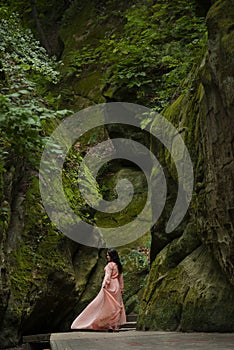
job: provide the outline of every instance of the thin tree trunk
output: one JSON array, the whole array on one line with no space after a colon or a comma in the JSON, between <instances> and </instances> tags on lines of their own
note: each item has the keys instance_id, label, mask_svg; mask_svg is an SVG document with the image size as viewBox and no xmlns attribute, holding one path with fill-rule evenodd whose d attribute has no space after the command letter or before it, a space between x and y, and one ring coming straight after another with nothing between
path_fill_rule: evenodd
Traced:
<instances>
[{"instance_id":1,"label":"thin tree trunk","mask_svg":"<svg viewBox=\"0 0 234 350\"><path fill-rule=\"evenodd\" d=\"M44 31L42 27L41 22L39 18L38 11L37 12L36 2L35 0L31 0L31 4L32 12L33 17L36 23L37 28L40 38L41 43L42 45L46 50L49 55L53 54L49 43L47 39Z\"/></svg>"}]
</instances>

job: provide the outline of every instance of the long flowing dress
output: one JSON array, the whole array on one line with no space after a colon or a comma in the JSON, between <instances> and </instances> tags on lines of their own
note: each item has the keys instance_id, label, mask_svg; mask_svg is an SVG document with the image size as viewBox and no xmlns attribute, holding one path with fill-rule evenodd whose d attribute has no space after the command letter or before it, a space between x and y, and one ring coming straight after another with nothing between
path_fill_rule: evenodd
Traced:
<instances>
[{"instance_id":1,"label":"long flowing dress","mask_svg":"<svg viewBox=\"0 0 234 350\"><path fill-rule=\"evenodd\" d=\"M70 329L81 329L104 330L112 329L113 330L118 330L120 326L126 322L126 315L124 306L122 298L122 293L124 288L124 284L122 274L119 274L117 264L113 262L109 262L105 267L105 274L102 285L101 289L98 294L95 298L81 313L73 322Z\"/></svg>"}]
</instances>

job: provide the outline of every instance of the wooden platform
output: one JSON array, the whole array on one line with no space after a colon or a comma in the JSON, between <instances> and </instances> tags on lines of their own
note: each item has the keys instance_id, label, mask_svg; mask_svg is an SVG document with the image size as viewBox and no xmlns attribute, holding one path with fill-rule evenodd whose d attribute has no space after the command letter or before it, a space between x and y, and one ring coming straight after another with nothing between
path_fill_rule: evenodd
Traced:
<instances>
[{"instance_id":1,"label":"wooden platform","mask_svg":"<svg viewBox=\"0 0 234 350\"><path fill-rule=\"evenodd\" d=\"M110 333L106 332L77 332L77 331L65 333L52 333L50 337L50 349L53 350L128 350L132 349L139 350L193 350L233 350L234 342L234 333L192 333L151 331L142 331L130 330Z\"/></svg>"},{"instance_id":2,"label":"wooden platform","mask_svg":"<svg viewBox=\"0 0 234 350\"><path fill-rule=\"evenodd\" d=\"M23 336L23 350L39 350L50 349L50 341L51 333L47 333L45 334L39 334L33 335Z\"/></svg>"},{"instance_id":3,"label":"wooden platform","mask_svg":"<svg viewBox=\"0 0 234 350\"><path fill-rule=\"evenodd\" d=\"M50 333L42 334L29 335L23 336L23 347L22 345L23 350L40 350L57 349L61 348L62 350L62 347L56 347L56 342L61 338L70 339L74 338L74 335L75 334L86 334L86 338L87 337L87 333L91 334L92 333L108 333L108 331L98 331L98 332L90 330L76 330L78 331L73 331L66 333L58 333L54 334ZM122 328L118 331L121 332L128 331L137 329L136 328L136 322L137 316L135 315L128 315L127 318L127 323L121 327ZM79 338L79 336L80 335L76 336L75 337ZM65 349L68 350L68 348ZM52 346L50 345L53 344Z\"/></svg>"}]
</instances>

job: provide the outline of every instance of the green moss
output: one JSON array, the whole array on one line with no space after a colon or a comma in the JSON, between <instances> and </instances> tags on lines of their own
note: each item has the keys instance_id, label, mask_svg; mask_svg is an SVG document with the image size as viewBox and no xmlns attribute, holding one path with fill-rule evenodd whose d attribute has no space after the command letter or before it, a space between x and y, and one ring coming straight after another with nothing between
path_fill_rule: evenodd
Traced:
<instances>
[{"instance_id":1,"label":"green moss","mask_svg":"<svg viewBox=\"0 0 234 350\"><path fill-rule=\"evenodd\" d=\"M179 96L174 103L173 103L166 109L164 113L163 113L166 118L170 121L178 121L180 116L182 112L183 101L185 97L183 94Z\"/></svg>"},{"instance_id":2,"label":"green moss","mask_svg":"<svg viewBox=\"0 0 234 350\"><path fill-rule=\"evenodd\" d=\"M233 320L234 309L233 304L234 295L232 286L226 280L219 268L205 247L201 246L185 257L185 259L175 268L170 270L159 279L157 284L152 282L152 274L158 276L156 262L151 270L146 288L147 292L143 297L144 301L141 305L139 317L138 327L142 329L155 329L192 331L225 331L223 330L232 331L234 325Z\"/></svg>"},{"instance_id":3,"label":"green moss","mask_svg":"<svg viewBox=\"0 0 234 350\"><path fill-rule=\"evenodd\" d=\"M41 205L38 184L38 178L34 176L31 180L30 186L27 193L25 201L25 225L24 230L21 235L21 239L11 256L10 277L11 292L15 301L13 307L18 316L26 310L30 311L29 299L30 291L35 288L45 290L48 276L53 270L67 270L67 260L61 249L64 239L62 235L54 230L53 226L44 211Z\"/></svg>"},{"instance_id":4,"label":"green moss","mask_svg":"<svg viewBox=\"0 0 234 350\"><path fill-rule=\"evenodd\" d=\"M199 239L197 235L197 224L190 222L186 227L181 237L175 239L167 245L160 252L152 264L149 276L148 277L147 284L144 295L144 300L148 303L150 301L154 292L161 284L165 277L173 272L176 267L182 262L187 255L188 255L201 244ZM180 270L175 270L178 272Z\"/></svg>"},{"instance_id":5,"label":"green moss","mask_svg":"<svg viewBox=\"0 0 234 350\"><path fill-rule=\"evenodd\" d=\"M234 16L232 11L230 11L230 5L229 1L217 0L211 7L207 15L207 19L208 25L213 20L216 24L215 32L219 31L220 32L225 32L230 30L228 29L233 27L233 22ZM211 31L211 35L213 34Z\"/></svg>"},{"instance_id":6,"label":"green moss","mask_svg":"<svg viewBox=\"0 0 234 350\"><path fill-rule=\"evenodd\" d=\"M232 56L234 52L234 30L233 30L227 34L225 34L222 38L222 42L223 48L224 46L228 55ZM229 72L232 73L229 75L233 75L233 71ZM230 59L230 63L231 65L231 61Z\"/></svg>"},{"instance_id":7,"label":"green moss","mask_svg":"<svg viewBox=\"0 0 234 350\"><path fill-rule=\"evenodd\" d=\"M186 291L186 287L184 287L182 281L178 280L177 276L180 275L181 276L182 269L178 267L170 272L167 277L160 279L162 280L158 284L157 288L151 284L146 284L149 288L148 293L143 295L143 299L146 300L144 304L142 303L139 314L138 324L138 328L141 329L162 330L160 329L169 330L173 331L177 329L179 323L183 301L183 297ZM147 295L151 297L148 300Z\"/></svg>"},{"instance_id":8,"label":"green moss","mask_svg":"<svg viewBox=\"0 0 234 350\"><path fill-rule=\"evenodd\" d=\"M92 101L96 103L102 103L106 101L102 96L102 91L106 83L102 80L103 78L100 72L97 71L92 73L86 74L84 78L79 79L77 83L75 84L74 89L75 94L81 95L82 96L86 96Z\"/></svg>"},{"instance_id":9,"label":"green moss","mask_svg":"<svg viewBox=\"0 0 234 350\"><path fill-rule=\"evenodd\" d=\"M81 2L78 0L74 1L66 12L64 16L60 33L62 40L66 43L64 52L63 53L63 61L66 65L66 60L71 52L77 49L81 49L83 46L87 46L90 44L94 47L98 43L99 39L104 37L107 32L113 30L113 25L116 31L121 27L122 18L121 11L124 11L128 5L124 0L117 0L107 1L101 4L101 11L99 8L100 5L98 1L93 0L89 2Z\"/></svg>"},{"instance_id":10,"label":"green moss","mask_svg":"<svg viewBox=\"0 0 234 350\"><path fill-rule=\"evenodd\" d=\"M107 101L103 96L103 91L105 84L106 69L103 64L99 62L100 53L95 51L100 42L109 32L118 30L122 25L122 17L116 12L116 8L125 8L127 4L123 1L107 1L101 5L96 0L89 2L84 2L74 1L64 15L60 32L61 37L65 45L62 58L63 64L61 69L63 80L59 87L59 92L62 96L62 105L73 109L74 110L79 110L95 103L102 103ZM101 14L99 8L101 6Z\"/></svg>"},{"instance_id":11,"label":"green moss","mask_svg":"<svg viewBox=\"0 0 234 350\"><path fill-rule=\"evenodd\" d=\"M124 168L123 170L120 165L120 170L115 169L116 173L114 174L110 173L110 175L106 174L106 175L102 177L100 186L103 192L103 194L107 200L110 200L110 208L109 213L105 213L99 212L95 215L95 220L99 228L100 227L118 227L126 224L130 222L141 212L145 205L147 194L146 180L144 176L140 171L129 168ZM133 186L135 191L132 199L130 203L122 210L116 213L111 213L111 200L116 199L116 190L115 192L116 184L123 178L127 178L131 182ZM129 198L125 198L126 200Z\"/></svg>"}]
</instances>

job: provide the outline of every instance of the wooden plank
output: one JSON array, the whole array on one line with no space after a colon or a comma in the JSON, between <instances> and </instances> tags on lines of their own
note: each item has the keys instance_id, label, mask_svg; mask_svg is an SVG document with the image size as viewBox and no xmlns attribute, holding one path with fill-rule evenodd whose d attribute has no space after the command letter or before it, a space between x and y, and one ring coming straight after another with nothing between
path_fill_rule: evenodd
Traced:
<instances>
[{"instance_id":1,"label":"wooden plank","mask_svg":"<svg viewBox=\"0 0 234 350\"><path fill-rule=\"evenodd\" d=\"M29 343L26 343L22 344L22 350L31 350L31 347Z\"/></svg>"},{"instance_id":2,"label":"wooden plank","mask_svg":"<svg viewBox=\"0 0 234 350\"><path fill-rule=\"evenodd\" d=\"M137 321L137 317L139 317L135 314L131 314L127 315L127 322L136 322Z\"/></svg>"},{"instance_id":3,"label":"wooden plank","mask_svg":"<svg viewBox=\"0 0 234 350\"><path fill-rule=\"evenodd\" d=\"M39 334L23 336L23 343L32 343L37 342L35 343L42 342L49 342L51 334L52 333L48 333L46 334Z\"/></svg>"}]
</instances>

